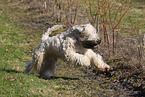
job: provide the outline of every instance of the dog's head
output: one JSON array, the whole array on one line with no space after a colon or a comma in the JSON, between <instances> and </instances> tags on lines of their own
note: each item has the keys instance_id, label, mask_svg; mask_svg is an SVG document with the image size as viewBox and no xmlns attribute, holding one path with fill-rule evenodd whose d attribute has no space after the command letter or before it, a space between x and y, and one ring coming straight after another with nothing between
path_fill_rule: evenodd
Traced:
<instances>
[{"instance_id":1,"label":"dog's head","mask_svg":"<svg viewBox=\"0 0 145 97\"><path fill-rule=\"evenodd\" d=\"M81 25L77 25L73 27L74 31L72 32L75 32L75 37L79 44L86 48L93 48L97 47L97 44L98 46L101 42L100 38L95 28L89 23L90 24Z\"/></svg>"}]
</instances>

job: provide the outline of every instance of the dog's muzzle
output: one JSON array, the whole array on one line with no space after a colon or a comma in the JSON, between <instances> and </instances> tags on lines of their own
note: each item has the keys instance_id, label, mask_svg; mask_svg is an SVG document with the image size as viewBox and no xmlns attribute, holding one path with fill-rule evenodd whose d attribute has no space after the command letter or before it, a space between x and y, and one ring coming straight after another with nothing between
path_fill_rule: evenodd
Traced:
<instances>
[{"instance_id":1,"label":"dog's muzzle","mask_svg":"<svg viewBox=\"0 0 145 97\"><path fill-rule=\"evenodd\" d=\"M83 47L92 49L97 47L101 42L101 40L97 40L99 41L81 41L83 46Z\"/></svg>"}]
</instances>

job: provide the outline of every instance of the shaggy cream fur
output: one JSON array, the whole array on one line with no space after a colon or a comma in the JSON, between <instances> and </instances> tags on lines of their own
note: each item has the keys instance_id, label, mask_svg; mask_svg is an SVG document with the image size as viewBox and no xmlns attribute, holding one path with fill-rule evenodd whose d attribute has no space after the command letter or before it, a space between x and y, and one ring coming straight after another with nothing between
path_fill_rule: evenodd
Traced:
<instances>
[{"instance_id":1,"label":"shaggy cream fur","mask_svg":"<svg viewBox=\"0 0 145 97\"><path fill-rule=\"evenodd\" d=\"M110 66L105 63L100 55L93 52L92 48L94 48L98 45L99 45L101 41L99 36L97 33L95 28L90 24L86 24L82 25L76 25L66 31L56 35L57 36L49 37L49 36L52 32L60 28L64 27L64 25L56 25L51 28L48 28L47 32L42 36L42 40L40 44L35 51L31 63L30 61L26 67L25 72L25 73L30 74L28 73L33 73L36 71L41 75L39 76L43 78L47 78L51 77L47 74L50 72L54 73L55 69L55 65L57 61L57 59L61 59L65 61L69 62L76 65L87 66L93 65L97 67L101 70L109 70Z\"/></svg>"}]
</instances>

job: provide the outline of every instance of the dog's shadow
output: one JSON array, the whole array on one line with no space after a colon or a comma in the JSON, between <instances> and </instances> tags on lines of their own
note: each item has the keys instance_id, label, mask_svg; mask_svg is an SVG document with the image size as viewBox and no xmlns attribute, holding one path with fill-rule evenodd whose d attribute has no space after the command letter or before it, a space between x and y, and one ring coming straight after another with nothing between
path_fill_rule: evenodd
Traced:
<instances>
[{"instance_id":1,"label":"dog's shadow","mask_svg":"<svg viewBox=\"0 0 145 97\"><path fill-rule=\"evenodd\" d=\"M24 73L21 71L19 71L11 69L1 69L0 71L6 71L8 73Z\"/></svg>"},{"instance_id":2,"label":"dog's shadow","mask_svg":"<svg viewBox=\"0 0 145 97\"><path fill-rule=\"evenodd\" d=\"M79 78L75 78L67 77L60 77L54 76L50 76L50 78L48 79L44 79L47 80L59 79L62 78L64 80L79 80ZM0 71L6 71L8 73L24 73L24 72L11 69L1 69ZM38 77L40 78L39 75Z\"/></svg>"},{"instance_id":3,"label":"dog's shadow","mask_svg":"<svg viewBox=\"0 0 145 97\"><path fill-rule=\"evenodd\" d=\"M51 80L56 79L60 79L60 78L64 80L79 80L79 78L75 78L67 77L62 77L54 76L50 76L50 78L48 79L44 79L47 80ZM42 77L37 76L40 78Z\"/></svg>"}]
</instances>

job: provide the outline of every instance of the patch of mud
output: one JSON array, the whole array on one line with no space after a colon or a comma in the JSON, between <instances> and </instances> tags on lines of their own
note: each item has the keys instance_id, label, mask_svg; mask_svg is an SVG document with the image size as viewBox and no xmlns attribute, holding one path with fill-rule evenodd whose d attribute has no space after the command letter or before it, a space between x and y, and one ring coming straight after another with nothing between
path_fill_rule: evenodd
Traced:
<instances>
[{"instance_id":1,"label":"patch of mud","mask_svg":"<svg viewBox=\"0 0 145 97\"><path fill-rule=\"evenodd\" d=\"M104 89L108 90L108 89L113 91L114 93L114 94L110 96L118 96L116 97L120 96L124 97L128 96L139 97L144 97L145 93L145 78L144 74L145 74L143 70L141 69L143 68L134 68L134 66L127 64L129 65L125 65L121 63L122 64L117 64L117 65L112 67L112 68L109 72L105 72L99 71L98 70L93 68L87 69L81 69L84 71L85 75L86 76L87 76L89 80L96 81L98 81L101 88Z\"/></svg>"}]
</instances>

